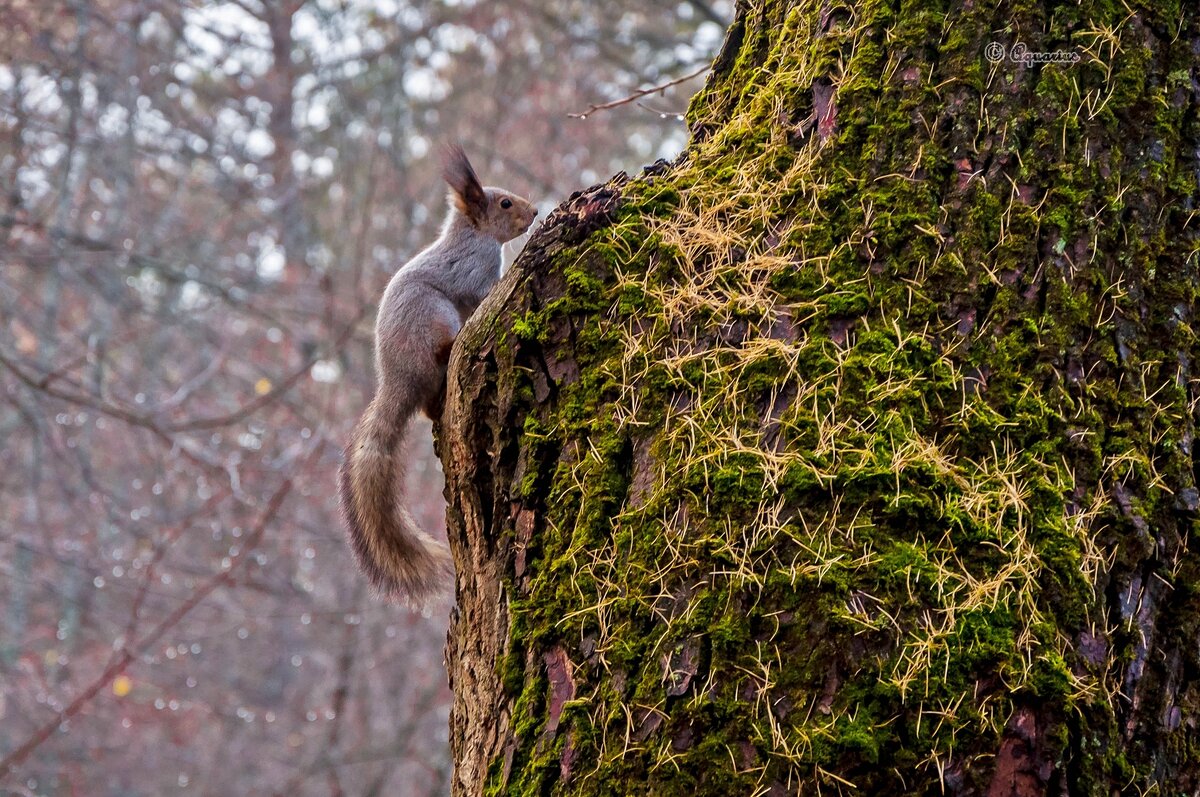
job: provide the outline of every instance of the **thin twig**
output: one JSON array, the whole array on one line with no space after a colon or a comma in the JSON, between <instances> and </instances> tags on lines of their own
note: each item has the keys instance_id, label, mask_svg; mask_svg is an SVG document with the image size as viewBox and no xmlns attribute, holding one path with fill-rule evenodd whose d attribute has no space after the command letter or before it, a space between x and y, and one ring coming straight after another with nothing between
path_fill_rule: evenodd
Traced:
<instances>
[{"instance_id":1,"label":"thin twig","mask_svg":"<svg viewBox=\"0 0 1200 797\"><path fill-rule=\"evenodd\" d=\"M643 102L639 101L634 104L641 108L655 114L664 119L670 117L682 120L685 116L683 113L656 108Z\"/></svg>"},{"instance_id":2,"label":"thin twig","mask_svg":"<svg viewBox=\"0 0 1200 797\"><path fill-rule=\"evenodd\" d=\"M225 414L191 419L172 423L162 422L158 418L161 407L156 406L147 411L130 409L97 396L92 396L85 393L51 387L50 382L56 380L73 384L60 374L51 375L38 375L27 373L21 364L0 350L0 364L27 386L44 394L69 403L85 406L126 423L148 429L170 443L175 441L169 436L174 433L215 429L239 423L259 410L277 401L305 376L319 360L341 350L353 335L370 307L364 305L336 337L331 350L315 352L298 368L264 394ZM165 406L173 407L169 399Z\"/></svg>"},{"instance_id":3,"label":"thin twig","mask_svg":"<svg viewBox=\"0 0 1200 797\"><path fill-rule=\"evenodd\" d=\"M693 72L665 83L646 89L641 89L624 98L606 103L591 106L584 111L577 113L568 113L569 118L585 119L591 114L598 111L610 109L631 103L645 96L658 93L698 76L708 71L710 66L707 64Z\"/></svg>"}]
</instances>

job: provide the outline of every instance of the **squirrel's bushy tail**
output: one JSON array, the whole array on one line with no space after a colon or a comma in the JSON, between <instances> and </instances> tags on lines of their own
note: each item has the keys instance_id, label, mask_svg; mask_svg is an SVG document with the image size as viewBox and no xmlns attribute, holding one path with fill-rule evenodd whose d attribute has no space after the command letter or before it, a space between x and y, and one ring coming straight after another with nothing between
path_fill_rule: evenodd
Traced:
<instances>
[{"instance_id":1,"label":"squirrel's bushy tail","mask_svg":"<svg viewBox=\"0 0 1200 797\"><path fill-rule=\"evenodd\" d=\"M398 455L408 421L415 411L411 398L384 391L381 386L357 425L347 447L339 475L341 505L350 533L350 541L360 566L380 592L393 599L405 596L420 605L442 589L454 571L448 549L420 529L403 503L403 474Z\"/></svg>"}]
</instances>

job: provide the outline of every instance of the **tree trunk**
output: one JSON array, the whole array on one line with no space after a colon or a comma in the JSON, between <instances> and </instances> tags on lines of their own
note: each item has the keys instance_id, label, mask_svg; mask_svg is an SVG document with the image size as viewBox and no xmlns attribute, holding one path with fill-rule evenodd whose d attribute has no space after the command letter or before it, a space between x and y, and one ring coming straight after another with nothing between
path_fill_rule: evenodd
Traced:
<instances>
[{"instance_id":1,"label":"tree trunk","mask_svg":"<svg viewBox=\"0 0 1200 797\"><path fill-rule=\"evenodd\" d=\"M711 77L688 113L693 139L679 160L574 196L550 218L459 339L441 436L459 587L449 645L456 794L650 795L1196 793L1200 788L1200 621L1196 426L1200 411L1197 343L1200 11L1193 2L907 3L743 1Z\"/></svg>"}]
</instances>

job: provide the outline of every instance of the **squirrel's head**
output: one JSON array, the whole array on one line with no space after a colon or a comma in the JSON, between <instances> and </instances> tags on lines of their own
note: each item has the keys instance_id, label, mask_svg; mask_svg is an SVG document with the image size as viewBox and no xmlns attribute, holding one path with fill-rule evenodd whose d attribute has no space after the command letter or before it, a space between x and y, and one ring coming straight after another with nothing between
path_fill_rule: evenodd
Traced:
<instances>
[{"instance_id":1,"label":"squirrel's head","mask_svg":"<svg viewBox=\"0 0 1200 797\"><path fill-rule=\"evenodd\" d=\"M524 233L537 215L537 210L528 200L500 188L482 186L460 145L455 144L447 147L443 158L443 176L450 188L450 197L453 207L480 231L504 243Z\"/></svg>"}]
</instances>

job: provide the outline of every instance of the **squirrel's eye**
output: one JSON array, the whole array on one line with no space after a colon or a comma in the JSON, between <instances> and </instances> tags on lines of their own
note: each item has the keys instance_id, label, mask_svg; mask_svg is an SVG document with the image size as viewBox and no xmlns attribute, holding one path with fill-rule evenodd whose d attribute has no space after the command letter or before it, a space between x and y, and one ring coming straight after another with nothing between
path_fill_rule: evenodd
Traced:
<instances>
[{"instance_id":1,"label":"squirrel's eye","mask_svg":"<svg viewBox=\"0 0 1200 797\"><path fill-rule=\"evenodd\" d=\"M500 201L500 206L504 209L508 209L512 207L512 202L509 198L505 198Z\"/></svg>"}]
</instances>

